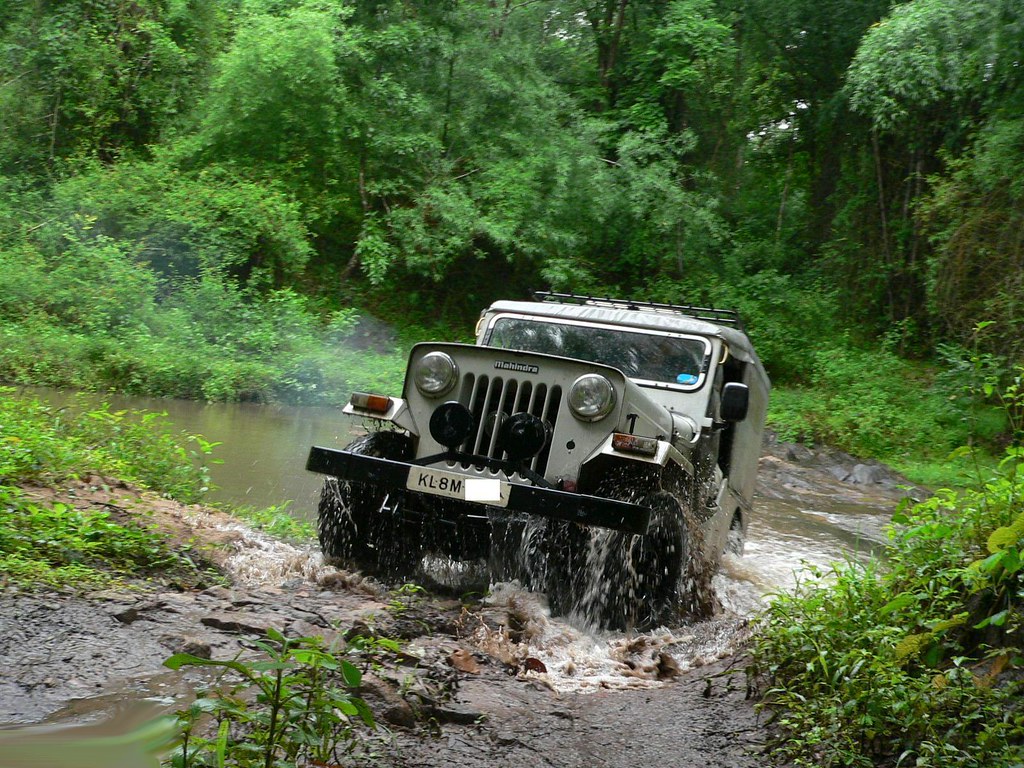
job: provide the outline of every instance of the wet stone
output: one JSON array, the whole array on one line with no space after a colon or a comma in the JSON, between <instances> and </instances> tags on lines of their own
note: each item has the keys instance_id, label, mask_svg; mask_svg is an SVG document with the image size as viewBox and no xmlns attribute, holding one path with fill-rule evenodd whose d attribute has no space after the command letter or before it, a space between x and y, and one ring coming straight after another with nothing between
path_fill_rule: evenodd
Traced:
<instances>
[{"instance_id":1,"label":"wet stone","mask_svg":"<svg viewBox=\"0 0 1024 768\"><path fill-rule=\"evenodd\" d=\"M135 607L131 607L112 614L114 618L123 624L130 624L134 622L139 618L140 614L139 610Z\"/></svg>"},{"instance_id":2,"label":"wet stone","mask_svg":"<svg viewBox=\"0 0 1024 768\"><path fill-rule=\"evenodd\" d=\"M200 597L207 597L222 600L231 601L234 596L234 592L226 587L219 585L215 585L204 590L200 593Z\"/></svg>"},{"instance_id":3,"label":"wet stone","mask_svg":"<svg viewBox=\"0 0 1024 768\"><path fill-rule=\"evenodd\" d=\"M845 482L850 475L847 469L841 466L832 466L827 469L828 473L841 482Z\"/></svg>"},{"instance_id":4,"label":"wet stone","mask_svg":"<svg viewBox=\"0 0 1024 768\"><path fill-rule=\"evenodd\" d=\"M189 635L168 635L160 639L161 644L168 648L173 653L186 653L195 656L199 658L208 659L212 658L212 650L210 642L202 638Z\"/></svg>"},{"instance_id":5,"label":"wet stone","mask_svg":"<svg viewBox=\"0 0 1024 768\"><path fill-rule=\"evenodd\" d=\"M468 651L464 649L457 649L450 654L448 658L448 663L460 672L471 674L480 674L480 666L472 654Z\"/></svg>"},{"instance_id":6,"label":"wet stone","mask_svg":"<svg viewBox=\"0 0 1024 768\"><path fill-rule=\"evenodd\" d=\"M337 643L339 635L337 631L299 619L288 623L288 635L293 638L308 637L317 637L321 639L327 647L332 647Z\"/></svg>"},{"instance_id":7,"label":"wet stone","mask_svg":"<svg viewBox=\"0 0 1024 768\"><path fill-rule=\"evenodd\" d=\"M521 743L520 739L513 734L499 731L491 734L491 741L500 746L507 746L516 745Z\"/></svg>"},{"instance_id":8,"label":"wet stone","mask_svg":"<svg viewBox=\"0 0 1024 768\"><path fill-rule=\"evenodd\" d=\"M252 613L225 613L204 615L200 620L201 624L224 632L246 634L265 635L268 628L272 628L279 632L283 632L283 625L279 616L270 616Z\"/></svg>"},{"instance_id":9,"label":"wet stone","mask_svg":"<svg viewBox=\"0 0 1024 768\"><path fill-rule=\"evenodd\" d=\"M390 724L402 727L413 727L417 721L415 713L410 705L397 691L391 683L367 672L363 677L361 682L360 693L367 702L377 706L371 706L372 711L379 712L382 719Z\"/></svg>"},{"instance_id":10,"label":"wet stone","mask_svg":"<svg viewBox=\"0 0 1024 768\"><path fill-rule=\"evenodd\" d=\"M849 482L860 485L874 485L882 482L885 474L881 467L862 464L857 464L848 479Z\"/></svg>"}]
</instances>

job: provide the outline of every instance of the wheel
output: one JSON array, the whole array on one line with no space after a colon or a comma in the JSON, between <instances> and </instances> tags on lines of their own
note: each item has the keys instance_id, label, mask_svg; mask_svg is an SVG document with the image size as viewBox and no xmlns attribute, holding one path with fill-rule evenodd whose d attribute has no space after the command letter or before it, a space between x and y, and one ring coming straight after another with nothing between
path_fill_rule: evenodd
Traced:
<instances>
[{"instance_id":1,"label":"wheel","mask_svg":"<svg viewBox=\"0 0 1024 768\"><path fill-rule=\"evenodd\" d=\"M646 629L675 622L679 619L685 567L689 560L688 544L683 507L677 496L662 490L651 493L638 501L653 509L648 532L642 535L603 531L593 534L589 555L601 555L601 562L588 564L588 573L597 573L602 582L601 588L589 588L584 596L588 614L592 615L602 627L614 629Z\"/></svg>"},{"instance_id":2,"label":"wheel","mask_svg":"<svg viewBox=\"0 0 1024 768\"><path fill-rule=\"evenodd\" d=\"M688 543L683 507L678 498L666 491L658 491L644 501L653 509L648 533L629 537L625 559L626 569L618 583L622 585L624 604L622 612L628 627L652 627L678 620L680 616L680 594L685 566L689 561Z\"/></svg>"},{"instance_id":3,"label":"wheel","mask_svg":"<svg viewBox=\"0 0 1024 768\"><path fill-rule=\"evenodd\" d=\"M510 519L499 513L491 515L490 526L489 559L488 564L492 583L511 581L515 580L528 590L543 589L545 582L545 557L548 535L548 521L532 519L526 520Z\"/></svg>"},{"instance_id":4,"label":"wheel","mask_svg":"<svg viewBox=\"0 0 1024 768\"><path fill-rule=\"evenodd\" d=\"M686 570L689 560L687 528L682 504L675 495L663 490L649 493L636 501L653 509L648 532L642 536L604 529L584 529L568 523L556 523L549 545L547 591L552 614L575 614L588 623L607 629L645 629L672 623L680 618Z\"/></svg>"},{"instance_id":5,"label":"wheel","mask_svg":"<svg viewBox=\"0 0 1024 768\"><path fill-rule=\"evenodd\" d=\"M392 582L412 576L423 556L418 523L403 518L401 497L375 484L329 478L325 481L318 507L318 539L326 563L356 569ZM345 449L357 454L399 460L409 459L413 450L409 436L394 432L378 432L356 439Z\"/></svg>"},{"instance_id":6,"label":"wheel","mask_svg":"<svg viewBox=\"0 0 1024 768\"><path fill-rule=\"evenodd\" d=\"M730 554L737 556L742 556L745 548L745 532L740 512L737 511L733 517L727 537L725 551Z\"/></svg>"}]
</instances>

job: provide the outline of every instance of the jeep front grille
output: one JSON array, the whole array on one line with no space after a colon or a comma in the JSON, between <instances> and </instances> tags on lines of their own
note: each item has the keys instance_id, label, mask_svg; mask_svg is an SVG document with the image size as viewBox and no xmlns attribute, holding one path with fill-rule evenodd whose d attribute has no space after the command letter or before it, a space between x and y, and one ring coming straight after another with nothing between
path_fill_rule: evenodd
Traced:
<instances>
[{"instance_id":1,"label":"jeep front grille","mask_svg":"<svg viewBox=\"0 0 1024 768\"><path fill-rule=\"evenodd\" d=\"M562 392L559 386L550 387L543 383L509 377L466 374L461 383L459 401L471 411L476 427L475 432L461 447L461 451L500 460L504 458L504 452L497 447L499 428L505 418L515 413L527 412L546 421L554 434ZM543 476L546 469L551 442L541 452L530 461L530 469Z\"/></svg>"}]
</instances>

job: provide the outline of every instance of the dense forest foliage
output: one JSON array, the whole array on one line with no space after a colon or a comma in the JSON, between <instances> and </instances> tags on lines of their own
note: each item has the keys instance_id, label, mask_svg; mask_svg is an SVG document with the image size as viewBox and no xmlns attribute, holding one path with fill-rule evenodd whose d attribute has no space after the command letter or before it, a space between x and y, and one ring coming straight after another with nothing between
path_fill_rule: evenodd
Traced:
<instances>
[{"instance_id":1,"label":"dense forest foliage","mask_svg":"<svg viewBox=\"0 0 1024 768\"><path fill-rule=\"evenodd\" d=\"M0 379L216 399L270 398L312 402L334 400L347 381L392 375L393 336L355 331L354 313L399 326L399 334L466 335L476 312L495 297L525 297L534 287L741 308L774 381L815 391L792 428L880 454L901 448L898 421L929 445L962 420L965 377L995 379L1024 353L1024 7L1010 0L555 0L38 0L0 5ZM914 412L913 388L934 390L927 420ZM941 360L943 375L918 363Z\"/></svg>"}]
</instances>

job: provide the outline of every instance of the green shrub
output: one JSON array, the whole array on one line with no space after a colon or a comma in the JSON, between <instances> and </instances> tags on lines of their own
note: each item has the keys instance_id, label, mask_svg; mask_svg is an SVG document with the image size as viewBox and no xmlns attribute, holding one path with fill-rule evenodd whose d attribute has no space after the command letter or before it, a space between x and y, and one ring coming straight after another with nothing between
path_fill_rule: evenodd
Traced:
<instances>
[{"instance_id":1,"label":"green shrub","mask_svg":"<svg viewBox=\"0 0 1024 768\"><path fill-rule=\"evenodd\" d=\"M204 463L215 445L202 437L174 431L161 413L112 411L107 404L91 405L84 399L67 408L56 408L31 397L19 397L11 388L0 388L0 469L0 483L52 482L71 477L97 473L127 480L186 502L197 501L208 487L207 471Z\"/></svg>"},{"instance_id":2,"label":"green shrub","mask_svg":"<svg viewBox=\"0 0 1024 768\"><path fill-rule=\"evenodd\" d=\"M820 349L808 358L810 384L797 388L774 388L770 404L769 423L783 439L827 444L863 457L875 457L888 460L903 459L909 454L939 459L971 439L970 423L958 417L957 404L949 399L946 389L934 385L935 368L904 360L886 349L861 350L849 343Z\"/></svg>"},{"instance_id":3,"label":"green shrub","mask_svg":"<svg viewBox=\"0 0 1024 768\"><path fill-rule=\"evenodd\" d=\"M150 162L124 162L112 167L99 165L83 168L80 173L55 185L51 206L54 218L60 221L79 219L97 235L133 245L139 257L154 273L169 277L193 276L211 272L235 275L246 286L270 287L297 277L312 253L299 205L274 181L255 182L244 178L237 170L211 165L193 174L178 168L169 153L163 152Z\"/></svg>"},{"instance_id":4,"label":"green shrub","mask_svg":"<svg viewBox=\"0 0 1024 768\"><path fill-rule=\"evenodd\" d=\"M1019 704L1022 693L1020 635L1024 620L1024 515L1021 511L1024 451L1011 448L996 474L974 491L939 491L932 499L895 514L886 567L848 563L824 573L817 570L791 594L777 596L760 620L754 649L755 665L766 681L765 703L778 712L782 733L777 745L782 758L804 766L874 766L880 764L928 766L1014 766L1024 761L1024 715Z\"/></svg>"},{"instance_id":5,"label":"green shrub","mask_svg":"<svg viewBox=\"0 0 1024 768\"><path fill-rule=\"evenodd\" d=\"M62 503L49 505L29 502L17 489L0 485L0 569L9 583L25 586L45 585L57 588L71 586L77 589L96 588L173 567L183 567L187 564L170 549L165 536L134 524L120 524L112 520L110 512L102 509L83 511Z\"/></svg>"},{"instance_id":6,"label":"green shrub","mask_svg":"<svg viewBox=\"0 0 1024 768\"><path fill-rule=\"evenodd\" d=\"M346 761L357 739L356 723L373 728L374 718L364 701L353 693L359 688L362 674L354 664L330 652L319 638L288 639L273 628L267 630L267 639L254 642L263 657L254 661L204 659L184 653L171 656L164 664L175 671L185 666L206 666L222 670L226 675L212 690L199 691L196 701L178 713L181 740L169 763L176 768L207 766L256 766L339 765Z\"/></svg>"},{"instance_id":7,"label":"green shrub","mask_svg":"<svg viewBox=\"0 0 1024 768\"><path fill-rule=\"evenodd\" d=\"M346 401L352 389L401 389L406 353L396 350L360 350L348 341L357 321L351 309L336 311L324 321L310 309L307 299L288 289L259 293L238 288L230 279L211 273L200 278L159 283L127 253L107 243L81 252L104 257L112 289L93 286L81 277L73 260L47 274L39 260L0 259L0 284L16 288L25 302L36 302L29 312L22 301L0 302L0 377L8 382L220 401L245 401L335 404ZM38 286L42 295L34 299L26 291Z\"/></svg>"},{"instance_id":8,"label":"green shrub","mask_svg":"<svg viewBox=\"0 0 1024 768\"><path fill-rule=\"evenodd\" d=\"M187 502L199 500L209 483L205 464L214 445L198 435L174 432L161 413L113 411L106 405L91 405L83 399L59 409L32 397L20 396L11 388L0 388L0 570L8 582L22 586L47 585L54 587L96 588L172 568L188 580L202 578L194 564L172 552L164 535L145 528L145 522L118 521L108 509L81 510L67 504L31 502L14 484L51 483L96 473L133 482Z\"/></svg>"},{"instance_id":9,"label":"green shrub","mask_svg":"<svg viewBox=\"0 0 1024 768\"><path fill-rule=\"evenodd\" d=\"M238 507L231 510L232 515L244 521L252 527L262 530L275 537L301 543L307 543L316 537L316 525L307 520L298 518L289 513L288 508L290 501L283 504L266 508Z\"/></svg>"}]
</instances>

